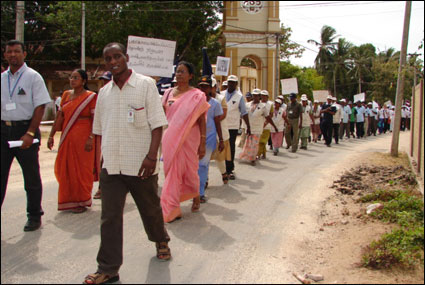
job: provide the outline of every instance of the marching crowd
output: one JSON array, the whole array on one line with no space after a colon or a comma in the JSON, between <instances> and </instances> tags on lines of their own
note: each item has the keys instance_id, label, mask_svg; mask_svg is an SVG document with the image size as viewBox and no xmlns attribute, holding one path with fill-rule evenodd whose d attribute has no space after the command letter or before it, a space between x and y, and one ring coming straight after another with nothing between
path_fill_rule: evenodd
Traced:
<instances>
[{"instance_id":1,"label":"marching crowd","mask_svg":"<svg viewBox=\"0 0 425 285\"><path fill-rule=\"evenodd\" d=\"M345 137L364 137L392 131L394 118L394 107L384 105L376 108L372 103L352 102L328 96L327 102L311 101L303 94L297 102L297 93L278 97L273 103L267 90L255 89L243 96L239 90L237 76L231 74L219 89L215 77L204 75L197 84L191 84L195 74L194 66L186 61L177 63L175 86L166 90L163 96L159 95L155 80L137 73L127 67L129 58L123 45L118 43L110 43L103 49L103 56L108 73L104 74L105 84L98 94L87 88L88 75L84 70L75 70L70 77L71 89L63 93L47 144L49 149L53 149L55 132L62 131L54 170L58 183L58 210L69 210L75 213L83 213L92 203L91 195L94 181L99 181L99 190L95 198L101 198L101 242L97 258L98 268L94 274L90 274L83 280L87 285L119 281L119 269L122 264L123 212L126 196L130 192L137 206L149 239L156 243L157 259L165 261L170 259L169 237L164 224L183 218L179 203L192 199L192 212L199 212L201 203L207 203L206 192L210 161L215 160L224 184L235 179L236 140L241 129L239 160L255 165L258 159L267 159L267 145L277 156L285 140L287 149L297 153L300 140L300 149L307 150L309 141L314 144L323 139L329 148L334 138L336 144ZM35 231L41 226L41 217L44 213L41 206L42 188L38 159L39 143L33 143L34 138L40 139L39 128L45 105L51 101L42 76L26 65L24 45L17 40L6 43L5 57L10 67L2 73L1 100L1 182L2 205L5 197L11 162L16 157L23 171L27 201L27 222L23 231ZM159 159L163 160L165 179L160 197L158 193ZM402 130L408 126L409 111L403 106ZM8 141L23 140L20 148L9 148Z\"/></svg>"}]
</instances>

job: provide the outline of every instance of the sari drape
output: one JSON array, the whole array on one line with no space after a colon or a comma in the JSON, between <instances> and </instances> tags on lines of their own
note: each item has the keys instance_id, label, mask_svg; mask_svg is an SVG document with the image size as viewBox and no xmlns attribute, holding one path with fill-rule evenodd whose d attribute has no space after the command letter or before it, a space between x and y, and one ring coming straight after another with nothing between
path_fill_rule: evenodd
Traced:
<instances>
[{"instance_id":1,"label":"sari drape","mask_svg":"<svg viewBox=\"0 0 425 285\"><path fill-rule=\"evenodd\" d=\"M92 127L92 120L88 119L94 111L96 103L97 96L94 92L87 91L73 100L69 100L70 91L66 91L62 97L61 108L64 116L63 129L60 140L58 153L55 164L55 175L59 184L58 199L58 210L67 210L81 207L92 206L91 194L95 175L94 170L97 170L96 155L96 150L99 146L94 145L93 150L89 152L84 151L86 142L91 133ZM99 140L95 137L95 142Z\"/></svg>"},{"instance_id":2,"label":"sari drape","mask_svg":"<svg viewBox=\"0 0 425 285\"><path fill-rule=\"evenodd\" d=\"M169 124L163 135L162 144L165 178L161 196L161 204L165 223L168 222L181 215L180 202L199 196L199 186L198 165L199 161L198 154L198 150L200 143L200 130L197 121L201 115L205 115L210 106L207 102L204 93L198 89L189 90L178 99L174 99L172 94L173 88L164 94L163 101L163 105L165 106L167 119Z\"/></svg>"}]
</instances>

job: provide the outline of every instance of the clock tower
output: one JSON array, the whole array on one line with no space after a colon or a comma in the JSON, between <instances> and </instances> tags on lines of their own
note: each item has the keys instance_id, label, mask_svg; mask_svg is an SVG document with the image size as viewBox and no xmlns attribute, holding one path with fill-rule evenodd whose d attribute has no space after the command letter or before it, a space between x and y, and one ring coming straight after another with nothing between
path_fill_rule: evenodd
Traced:
<instances>
[{"instance_id":1,"label":"clock tower","mask_svg":"<svg viewBox=\"0 0 425 285\"><path fill-rule=\"evenodd\" d=\"M223 34L225 38L225 56L231 58L230 68L229 72L241 78L241 89L243 92L252 91L253 87L268 90L273 97L277 97L276 90L278 90L279 67L278 52L276 48L276 42L277 34L280 34L279 1L224 1L223 30ZM243 78L247 74L241 65L242 61L247 58L255 63L256 78L254 86L243 86Z\"/></svg>"}]
</instances>

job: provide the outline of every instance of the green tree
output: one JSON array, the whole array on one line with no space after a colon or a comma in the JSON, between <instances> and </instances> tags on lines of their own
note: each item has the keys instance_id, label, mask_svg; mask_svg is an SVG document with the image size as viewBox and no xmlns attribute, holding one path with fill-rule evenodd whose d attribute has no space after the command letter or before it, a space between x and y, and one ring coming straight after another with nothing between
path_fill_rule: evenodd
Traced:
<instances>
[{"instance_id":1,"label":"green tree","mask_svg":"<svg viewBox=\"0 0 425 285\"><path fill-rule=\"evenodd\" d=\"M320 42L312 39L308 40L308 43L311 43L317 46L319 49L318 55L316 56L315 63L315 67L319 74L323 76L327 87L330 91L333 87L333 70L334 72L333 64L334 64L332 55L335 50L336 43L337 45L336 39L338 36L335 29L332 27L326 25L322 27L320 37Z\"/></svg>"},{"instance_id":2,"label":"green tree","mask_svg":"<svg viewBox=\"0 0 425 285\"><path fill-rule=\"evenodd\" d=\"M335 90L336 92L335 96L342 98L347 98L350 94L346 92L350 90L348 87L351 82L351 78L349 77L350 67L350 51L353 46L350 42L343 38L339 38L335 49L332 55L332 60L334 64L333 69L334 76L333 79L334 88L331 90Z\"/></svg>"},{"instance_id":3,"label":"green tree","mask_svg":"<svg viewBox=\"0 0 425 285\"><path fill-rule=\"evenodd\" d=\"M292 29L289 27L285 27L282 23L281 28L281 33L279 38L280 44L280 59L283 60L289 60L290 56L295 56L296 58L300 58L305 50L302 46L297 43L290 40L290 38L292 34Z\"/></svg>"},{"instance_id":4,"label":"green tree","mask_svg":"<svg viewBox=\"0 0 425 285\"><path fill-rule=\"evenodd\" d=\"M216 28L220 21L218 13L222 7L221 1L104 1L85 1L86 7L86 55L94 59L101 57L103 48L108 42L120 42L126 45L129 35L157 38L177 41L176 53L181 60L186 60L194 63L199 71L202 61L202 47L207 46L219 53L218 46L214 41L220 32ZM81 1L53 1L49 2L33 1L26 1L26 16L27 21L25 25L25 44L29 46L31 42L40 51L37 55L29 50L28 60L38 60L34 63L46 62L69 63L78 64L80 59L81 31ZM15 6L14 2L2 1L2 27L10 26L11 21L14 16ZM2 43L7 40L13 38L13 34L5 34L3 39L3 27L2 30ZM33 29L27 28L30 21Z\"/></svg>"}]
</instances>

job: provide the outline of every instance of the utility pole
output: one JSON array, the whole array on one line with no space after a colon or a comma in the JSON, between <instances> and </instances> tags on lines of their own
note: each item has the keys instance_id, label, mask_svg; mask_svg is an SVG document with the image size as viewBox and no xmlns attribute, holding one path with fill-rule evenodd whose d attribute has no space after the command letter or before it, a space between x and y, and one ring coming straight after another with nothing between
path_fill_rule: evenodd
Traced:
<instances>
[{"instance_id":1,"label":"utility pole","mask_svg":"<svg viewBox=\"0 0 425 285\"><path fill-rule=\"evenodd\" d=\"M279 88L280 70L280 42L279 33L276 33L276 67L275 86L275 97L273 98L273 102L279 95Z\"/></svg>"},{"instance_id":2,"label":"utility pole","mask_svg":"<svg viewBox=\"0 0 425 285\"><path fill-rule=\"evenodd\" d=\"M81 69L85 70L85 4L83 0L82 3L82 28L81 45Z\"/></svg>"},{"instance_id":3,"label":"utility pole","mask_svg":"<svg viewBox=\"0 0 425 285\"><path fill-rule=\"evenodd\" d=\"M406 62L406 59L408 40L411 11L411 1L406 1L405 10L405 15L403 32L401 52L400 54L399 69L398 74L397 89L395 106L396 108L395 113L393 134L392 138L391 151L391 156L398 157L399 139L401 120L401 112L403 96L404 86L404 66Z\"/></svg>"},{"instance_id":4,"label":"utility pole","mask_svg":"<svg viewBox=\"0 0 425 285\"><path fill-rule=\"evenodd\" d=\"M333 73L334 83L334 92L333 97L336 97L337 96L336 91L336 75L335 68Z\"/></svg>"},{"instance_id":5,"label":"utility pole","mask_svg":"<svg viewBox=\"0 0 425 285\"><path fill-rule=\"evenodd\" d=\"M358 94L362 93L361 92L361 68L359 65L359 93Z\"/></svg>"},{"instance_id":6,"label":"utility pole","mask_svg":"<svg viewBox=\"0 0 425 285\"><path fill-rule=\"evenodd\" d=\"M15 39L18 40L22 42L24 42L24 21L25 5L24 1L16 1L16 20L15 35Z\"/></svg>"}]
</instances>

